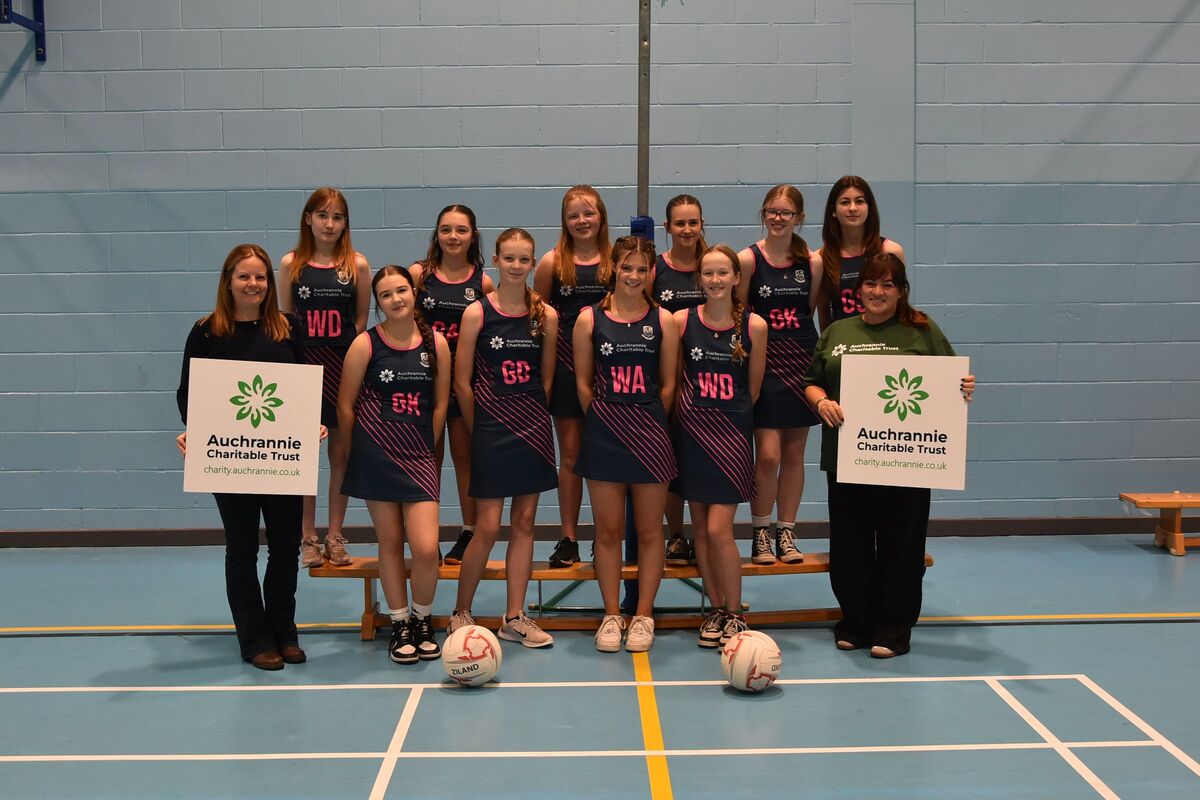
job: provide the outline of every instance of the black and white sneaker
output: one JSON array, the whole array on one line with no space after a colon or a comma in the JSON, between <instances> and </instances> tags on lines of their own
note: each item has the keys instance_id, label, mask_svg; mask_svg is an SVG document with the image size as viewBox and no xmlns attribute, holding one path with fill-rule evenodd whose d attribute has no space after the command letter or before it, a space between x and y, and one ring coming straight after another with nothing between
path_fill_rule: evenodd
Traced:
<instances>
[{"instance_id":1,"label":"black and white sneaker","mask_svg":"<svg viewBox=\"0 0 1200 800\"><path fill-rule=\"evenodd\" d=\"M757 527L753 529L752 554L751 559L752 563L769 565L775 563L775 556L772 550L772 545L770 527Z\"/></svg>"},{"instance_id":2,"label":"black and white sneaker","mask_svg":"<svg viewBox=\"0 0 1200 800\"><path fill-rule=\"evenodd\" d=\"M440 657L441 649L436 639L432 624L431 617L423 616L414 613L410 618L410 625L411 633L416 649L417 655L420 660L434 660Z\"/></svg>"},{"instance_id":3,"label":"black and white sneaker","mask_svg":"<svg viewBox=\"0 0 1200 800\"><path fill-rule=\"evenodd\" d=\"M725 645L731 638L739 633L750 630L744 615L740 614L727 614L725 620L725 624L719 640L720 645Z\"/></svg>"},{"instance_id":4,"label":"black and white sneaker","mask_svg":"<svg viewBox=\"0 0 1200 800\"><path fill-rule=\"evenodd\" d=\"M414 664L419 660L418 651L414 642L411 620L393 621L392 625L393 631L388 650L390 659L395 663L402 664Z\"/></svg>"},{"instance_id":5,"label":"black and white sneaker","mask_svg":"<svg viewBox=\"0 0 1200 800\"><path fill-rule=\"evenodd\" d=\"M693 544L681 535L675 535L667 542L665 553L665 563L669 566L688 566L696 563Z\"/></svg>"},{"instance_id":6,"label":"black and white sneaker","mask_svg":"<svg viewBox=\"0 0 1200 800\"><path fill-rule=\"evenodd\" d=\"M793 539L793 527L781 526L777 530L775 541L775 554L777 559L785 564L790 564L802 562L804 557L802 553L795 547Z\"/></svg>"},{"instance_id":7,"label":"black and white sneaker","mask_svg":"<svg viewBox=\"0 0 1200 800\"><path fill-rule=\"evenodd\" d=\"M579 548L577 541L563 537L556 545L549 559L549 566L552 568L565 568L580 562Z\"/></svg>"},{"instance_id":8,"label":"black and white sneaker","mask_svg":"<svg viewBox=\"0 0 1200 800\"><path fill-rule=\"evenodd\" d=\"M725 608L717 608L707 615L700 626L697 644L703 648L716 648L720 646L722 633L724 629L727 616Z\"/></svg>"},{"instance_id":9,"label":"black and white sneaker","mask_svg":"<svg viewBox=\"0 0 1200 800\"><path fill-rule=\"evenodd\" d=\"M442 559L444 564L453 565L461 565L462 559L469 544L473 537L473 532L463 529L455 543Z\"/></svg>"}]
</instances>

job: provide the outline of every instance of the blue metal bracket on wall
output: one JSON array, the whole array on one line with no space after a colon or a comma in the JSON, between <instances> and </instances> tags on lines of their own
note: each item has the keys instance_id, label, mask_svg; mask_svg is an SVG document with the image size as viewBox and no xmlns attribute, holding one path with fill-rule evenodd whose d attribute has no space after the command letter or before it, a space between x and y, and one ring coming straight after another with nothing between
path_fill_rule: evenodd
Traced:
<instances>
[{"instance_id":1,"label":"blue metal bracket on wall","mask_svg":"<svg viewBox=\"0 0 1200 800\"><path fill-rule=\"evenodd\" d=\"M46 33L44 19L44 0L31 0L32 4L33 18L31 19L13 11L11 0L0 0L0 23L15 23L33 32L35 41L35 54L37 62L43 62L47 61L46 44Z\"/></svg>"}]
</instances>

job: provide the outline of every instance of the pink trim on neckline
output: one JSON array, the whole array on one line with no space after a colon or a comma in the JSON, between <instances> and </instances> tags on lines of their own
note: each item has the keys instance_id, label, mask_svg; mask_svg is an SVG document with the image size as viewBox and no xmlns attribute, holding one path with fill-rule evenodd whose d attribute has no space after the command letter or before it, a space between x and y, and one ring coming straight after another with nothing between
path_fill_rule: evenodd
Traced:
<instances>
[{"instance_id":1,"label":"pink trim on neckline","mask_svg":"<svg viewBox=\"0 0 1200 800\"><path fill-rule=\"evenodd\" d=\"M420 348L425 344L422 338L417 345L406 347L399 347L392 344L388 341L388 335L383 327L383 323L379 323L376 327L381 343L391 350L399 352L408 352Z\"/></svg>"},{"instance_id":2,"label":"pink trim on neckline","mask_svg":"<svg viewBox=\"0 0 1200 800\"><path fill-rule=\"evenodd\" d=\"M515 315L506 313L500 309L498 305L491 298L491 293L485 295L485 297L491 307L499 314L504 317L512 319L517 319L529 316L529 310L527 309L524 313Z\"/></svg>"},{"instance_id":3,"label":"pink trim on neckline","mask_svg":"<svg viewBox=\"0 0 1200 800\"><path fill-rule=\"evenodd\" d=\"M630 324L645 320L654 307L648 304L645 312L639 318L631 320L625 320L616 318L608 309L602 309L606 317L615 323Z\"/></svg>"},{"instance_id":4,"label":"pink trim on neckline","mask_svg":"<svg viewBox=\"0 0 1200 800\"><path fill-rule=\"evenodd\" d=\"M721 328L717 328L707 322L704 318L703 309L703 305L695 307L697 308L697 318L703 326L715 332L723 332L734 328L734 322L731 322L728 326Z\"/></svg>"},{"instance_id":5,"label":"pink trim on neckline","mask_svg":"<svg viewBox=\"0 0 1200 800\"><path fill-rule=\"evenodd\" d=\"M448 285L460 285L469 281L472 279L478 268L477 266L471 264L471 269L467 276L460 280L455 281L447 279L440 275L437 268L434 269L434 275L441 283Z\"/></svg>"},{"instance_id":6,"label":"pink trim on neckline","mask_svg":"<svg viewBox=\"0 0 1200 800\"><path fill-rule=\"evenodd\" d=\"M789 269L794 267L798 262L794 259L790 260L786 265L776 265L770 261L764 249L756 242L753 246L768 266L774 269Z\"/></svg>"}]
</instances>

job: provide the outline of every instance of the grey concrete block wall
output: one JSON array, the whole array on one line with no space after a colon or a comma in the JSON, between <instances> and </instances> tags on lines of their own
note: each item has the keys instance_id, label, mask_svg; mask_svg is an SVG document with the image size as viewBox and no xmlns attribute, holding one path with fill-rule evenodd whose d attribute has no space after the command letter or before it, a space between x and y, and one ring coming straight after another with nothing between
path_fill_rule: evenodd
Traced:
<instances>
[{"instance_id":1,"label":"grey concrete block wall","mask_svg":"<svg viewBox=\"0 0 1200 800\"><path fill-rule=\"evenodd\" d=\"M302 200L317 185L336 184L349 192L356 245L377 266L421 257L437 210L451 201L475 206L488 244L497 231L515 223L534 230L541 250L554 242L561 191L577 181L601 186L616 232L634 211L637 5L569 0L321 0L58 0L47 4L50 58L39 66L24 30L0 30L0 320L0 530L216 527L211 498L183 494L173 442L179 353L190 323L211 307L216 270L231 244L257 240L277 259L293 245ZM793 181L805 192L810 220L802 234L815 245L828 182L848 171L875 170L886 233L903 243L914 266L915 295L971 358L983 385L973 410L968 491L936 494L935 516L1112 516L1119 490L1195 489L1200 477L1200 280L1200 153L1194 140L1200 113L1200 5L1183 0L993 3L980 0L670 0L654 4L652 214L679 190L694 191L705 203L710 238L743 245L756 237L755 210L767 186ZM824 519L823 481L812 464L801 518ZM459 519L451 475L445 473L444 521ZM911 63L870 76L864 72L912 51ZM558 518L553 493L543 499L542 522ZM910 130L878 133L913 116ZM356 502L350 522L367 522Z\"/></svg>"}]
</instances>

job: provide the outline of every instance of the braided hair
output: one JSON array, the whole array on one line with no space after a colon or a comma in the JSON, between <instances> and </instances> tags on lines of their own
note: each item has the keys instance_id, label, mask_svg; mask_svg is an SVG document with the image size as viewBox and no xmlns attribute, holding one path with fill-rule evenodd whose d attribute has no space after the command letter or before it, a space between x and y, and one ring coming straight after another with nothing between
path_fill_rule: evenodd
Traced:
<instances>
[{"instance_id":1,"label":"braided hair","mask_svg":"<svg viewBox=\"0 0 1200 800\"><path fill-rule=\"evenodd\" d=\"M700 262L710 254L716 254L729 261L734 277L734 286L730 293L731 297L734 328L732 348L732 359L736 364L744 361L748 354L745 348L742 335L742 327L745 311L745 306L736 288L741 278L741 266L738 256L728 244L720 243L706 249L700 257ZM696 269L697 282L703 290L700 265Z\"/></svg>"},{"instance_id":2,"label":"braided hair","mask_svg":"<svg viewBox=\"0 0 1200 800\"><path fill-rule=\"evenodd\" d=\"M529 326L531 335L536 339L544 335L545 325L545 306L541 295L526 285L524 292L525 301L529 312ZM531 248L531 253L535 252L536 246L533 236L523 228L511 227L500 233L496 239L494 253L498 257L502 243L510 241L528 241Z\"/></svg>"}]
</instances>

